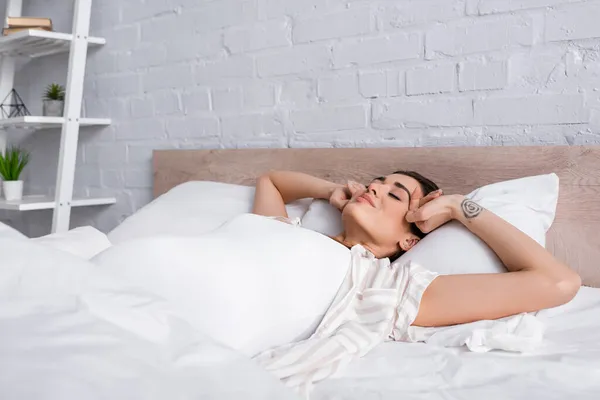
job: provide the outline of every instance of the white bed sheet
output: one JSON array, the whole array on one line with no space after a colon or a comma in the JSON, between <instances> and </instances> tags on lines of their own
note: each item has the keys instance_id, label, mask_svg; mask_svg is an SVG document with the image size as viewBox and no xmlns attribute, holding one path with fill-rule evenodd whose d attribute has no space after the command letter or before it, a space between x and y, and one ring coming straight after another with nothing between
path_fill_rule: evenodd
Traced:
<instances>
[{"instance_id":1,"label":"white bed sheet","mask_svg":"<svg viewBox=\"0 0 600 400\"><path fill-rule=\"evenodd\" d=\"M0 253L2 257L0 268L0 400L54 400L75 399L154 400L175 399L182 400L213 399L298 400L297 395L247 357L223 346L192 327L186 320L177 317L167 302L153 293L133 288L127 283L102 272L92 264L76 256L28 240L0 238Z\"/></svg>"},{"instance_id":2,"label":"white bed sheet","mask_svg":"<svg viewBox=\"0 0 600 400\"><path fill-rule=\"evenodd\" d=\"M420 343L415 344L388 342L378 347L366 356L349 366L342 376L317 384L311 398L315 400L334 399L386 400L439 399L447 400L512 399L524 400L537 399L575 399L580 400L600 398L600 289L582 288L574 300L566 305L553 309L539 312L538 317L546 324L545 345L531 354L516 354L499 351L487 353L472 353L463 348L446 348Z\"/></svg>"}]
</instances>

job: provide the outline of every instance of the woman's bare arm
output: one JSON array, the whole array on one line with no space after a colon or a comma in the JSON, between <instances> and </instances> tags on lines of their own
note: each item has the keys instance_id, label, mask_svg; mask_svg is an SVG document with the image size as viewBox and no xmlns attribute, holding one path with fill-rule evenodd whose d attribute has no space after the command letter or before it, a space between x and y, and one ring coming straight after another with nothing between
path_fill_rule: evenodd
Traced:
<instances>
[{"instance_id":1,"label":"woman's bare arm","mask_svg":"<svg viewBox=\"0 0 600 400\"><path fill-rule=\"evenodd\" d=\"M333 192L337 189L343 188L344 186L302 173L285 171L273 171L258 178L256 184L256 189L254 201L253 213L266 216L280 216L287 217L285 205L299 199L306 198L324 199L329 200Z\"/></svg>"},{"instance_id":2,"label":"woman's bare arm","mask_svg":"<svg viewBox=\"0 0 600 400\"><path fill-rule=\"evenodd\" d=\"M581 285L581 280L577 273L556 259L545 249L524 233L501 218L461 196L443 196L444 201L432 201L429 208L424 207L407 215L407 220L422 221L438 218L445 213L452 219L458 220L472 232L488 244L508 269L509 273L489 274L448 275L437 277L424 292L418 315L413 325L422 326L444 326L486 319L495 319L524 312L531 312L564 304L573 298Z\"/></svg>"}]
</instances>

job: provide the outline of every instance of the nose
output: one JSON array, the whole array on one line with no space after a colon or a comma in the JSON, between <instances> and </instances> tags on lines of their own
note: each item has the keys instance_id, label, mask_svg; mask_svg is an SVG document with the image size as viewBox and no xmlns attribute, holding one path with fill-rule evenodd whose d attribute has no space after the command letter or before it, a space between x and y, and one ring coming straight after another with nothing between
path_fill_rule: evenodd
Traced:
<instances>
[{"instance_id":1,"label":"nose","mask_svg":"<svg viewBox=\"0 0 600 400\"><path fill-rule=\"evenodd\" d=\"M377 197L385 194L389 189L388 185L385 184L381 182L373 182L368 186L368 191L372 193L373 195Z\"/></svg>"}]
</instances>

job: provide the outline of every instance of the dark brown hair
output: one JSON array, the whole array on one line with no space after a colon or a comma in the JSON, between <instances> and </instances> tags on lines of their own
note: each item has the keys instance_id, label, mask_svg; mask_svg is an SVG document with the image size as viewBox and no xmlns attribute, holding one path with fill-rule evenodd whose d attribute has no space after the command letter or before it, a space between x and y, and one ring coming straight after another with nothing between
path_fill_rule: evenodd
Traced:
<instances>
[{"instance_id":1,"label":"dark brown hair","mask_svg":"<svg viewBox=\"0 0 600 400\"><path fill-rule=\"evenodd\" d=\"M438 185L436 183L420 174L414 171L408 171L400 170L393 173L403 175L410 177L414 179L418 182L420 186L424 196L439 189ZM425 237L427 233L424 233L413 223L410 224L411 233L420 238L421 239ZM398 258L406 252L402 250L397 253L389 257L391 262L395 261Z\"/></svg>"}]
</instances>

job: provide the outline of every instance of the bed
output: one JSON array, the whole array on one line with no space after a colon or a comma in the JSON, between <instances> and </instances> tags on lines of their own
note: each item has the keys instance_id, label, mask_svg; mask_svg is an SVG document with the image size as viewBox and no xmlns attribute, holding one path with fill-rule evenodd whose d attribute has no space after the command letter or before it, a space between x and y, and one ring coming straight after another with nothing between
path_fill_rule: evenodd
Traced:
<instances>
[{"instance_id":1,"label":"bed","mask_svg":"<svg viewBox=\"0 0 600 400\"><path fill-rule=\"evenodd\" d=\"M469 353L463 348L445 348L422 344L385 343L351 366L343 376L317 384L312 399L466 399L497 398L525 399L534 398L562 399L568 396L579 399L597 399L600 395L600 317L600 257L600 195L600 147L564 147L399 148L361 149L255 149L233 150L161 150L154 153L154 195L159 196L177 185L190 180L204 180L251 185L256 177L271 169L297 170L342 183L347 179L362 181L399 169L416 170L435 180L448 193L466 193L481 185L524 176L555 172L560 177L560 195L555 221L547 237L547 248L580 273L585 286L573 301L564 306L538 313L538 317L546 323L546 346L534 354L525 355L497 352L483 354Z\"/></svg>"}]
</instances>

